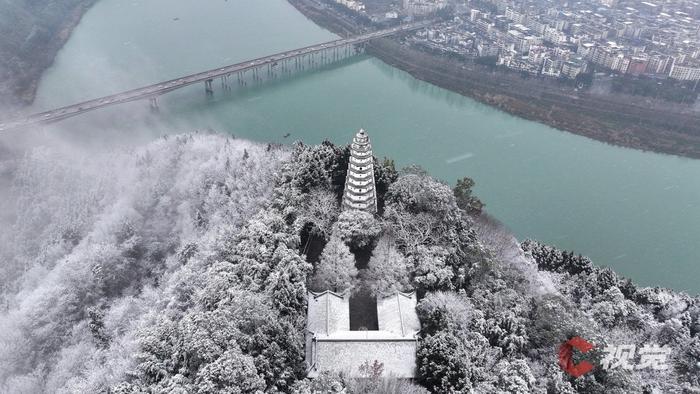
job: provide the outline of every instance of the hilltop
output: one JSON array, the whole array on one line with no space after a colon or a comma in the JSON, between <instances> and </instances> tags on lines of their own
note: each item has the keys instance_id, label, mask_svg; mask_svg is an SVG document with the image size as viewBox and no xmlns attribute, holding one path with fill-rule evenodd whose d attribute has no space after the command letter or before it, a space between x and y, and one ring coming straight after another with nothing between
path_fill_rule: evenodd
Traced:
<instances>
[{"instance_id":1,"label":"hilltop","mask_svg":"<svg viewBox=\"0 0 700 394\"><path fill-rule=\"evenodd\" d=\"M698 298L659 288L640 288L606 268L597 267L586 258L530 241L520 244L499 223L480 213L466 181L456 191L415 167L397 171L390 160L374 160L380 215L354 215L339 209L349 149L329 143L283 147L257 144L214 134L188 134L165 138L125 151L83 153L59 148L37 148L22 157L3 159L2 171L13 179L10 195L15 215L0 231L3 309L0 315L0 385L5 392L99 392L110 388L115 393L160 392L327 392L345 387L349 392L459 392L564 393L696 392L700 386L700 303ZM323 252L332 237L336 249L371 254L367 268L349 274L336 286L352 290L359 277L375 291L416 291L419 296L418 313L422 328L417 354L417 385L393 380L370 368L365 381L328 373L313 381L304 380L304 336L307 284L318 283ZM576 334L595 344L592 361L600 360L605 345L657 343L671 348L667 370L597 370L576 379L561 371L557 358L559 345Z\"/></svg>"}]
</instances>

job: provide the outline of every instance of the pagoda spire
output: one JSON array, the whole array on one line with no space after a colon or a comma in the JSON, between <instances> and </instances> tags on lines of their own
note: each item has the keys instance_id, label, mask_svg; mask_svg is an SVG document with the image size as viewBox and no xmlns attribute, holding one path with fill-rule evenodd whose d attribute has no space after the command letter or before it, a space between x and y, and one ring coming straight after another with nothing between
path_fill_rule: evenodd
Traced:
<instances>
[{"instance_id":1,"label":"pagoda spire","mask_svg":"<svg viewBox=\"0 0 700 394\"><path fill-rule=\"evenodd\" d=\"M343 209L354 209L369 212L373 214L377 212L377 204L372 149L369 137L364 129L360 129L353 139L351 147L343 198Z\"/></svg>"}]
</instances>

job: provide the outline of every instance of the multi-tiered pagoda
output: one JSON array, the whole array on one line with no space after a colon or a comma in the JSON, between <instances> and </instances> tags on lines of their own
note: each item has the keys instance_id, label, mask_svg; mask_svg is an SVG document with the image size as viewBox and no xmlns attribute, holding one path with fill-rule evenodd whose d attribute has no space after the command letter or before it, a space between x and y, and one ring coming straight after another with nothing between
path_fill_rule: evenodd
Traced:
<instances>
[{"instance_id":1,"label":"multi-tiered pagoda","mask_svg":"<svg viewBox=\"0 0 700 394\"><path fill-rule=\"evenodd\" d=\"M361 128L354 138L351 147L351 155L349 160L343 199L343 209L351 209L360 210L372 213L377 213L377 204L371 143L367 133Z\"/></svg>"}]
</instances>

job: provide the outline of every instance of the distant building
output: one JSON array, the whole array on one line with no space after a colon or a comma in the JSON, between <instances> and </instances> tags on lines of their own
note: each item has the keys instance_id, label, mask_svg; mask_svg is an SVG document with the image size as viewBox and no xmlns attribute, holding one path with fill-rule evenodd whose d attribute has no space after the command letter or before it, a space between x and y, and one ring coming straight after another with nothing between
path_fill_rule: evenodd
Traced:
<instances>
[{"instance_id":1,"label":"distant building","mask_svg":"<svg viewBox=\"0 0 700 394\"><path fill-rule=\"evenodd\" d=\"M671 67L669 74L669 77L674 79L681 80L687 80L691 81L700 80L700 66L691 66L681 65L674 63Z\"/></svg>"},{"instance_id":2,"label":"distant building","mask_svg":"<svg viewBox=\"0 0 700 394\"><path fill-rule=\"evenodd\" d=\"M646 72L646 73L653 74L665 74L669 64L669 57L664 55L658 54L653 54L649 57Z\"/></svg>"},{"instance_id":3,"label":"distant building","mask_svg":"<svg viewBox=\"0 0 700 394\"><path fill-rule=\"evenodd\" d=\"M490 43L484 42L479 42L476 46L477 55L481 57L492 56L498 56L499 52L499 47L496 45Z\"/></svg>"},{"instance_id":4,"label":"distant building","mask_svg":"<svg viewBox=\"0 0 700 394\"><path fill-rule=\"evenodd\" d=\"M523 23L525 18L524 15L517 11L512 9L513 8L507 8L505 14L506 18L512 21L517 24L521 24Z\"/></svg>"},{"instance_id":5,"label":"distant building","mask_svg":"<svg viewBox=\"0 0 700 394\"><path fill-rule=\"evenodd\" d=\"M343 209L351 209L360 210L373 213L377 213L377 204L373 162L373 156L372 149L369 137L362 128L354 137L351 147L343 198Z\"/></svg>"},{"instance_id":6,"label":"distant building","mask_svg":"<svg viewBox=\"0 0 700 394\"><path fill-rule=\"evenodd\" d=\"M645 73L648 65L648 59L643 57L632 57L630 61L629 66L626 72L632 75L639 75Z\"/></svg>"},{"instance_id":7,"label":"distant building","mask_svg":"<svg viewBox=\"0 0 700 394\"><path fill-rule=\"evenodd\" d=\"M365 10L365 6L361 1L351 0L336 0L337 3L341 4L350 9L357 12L363 11Z\"/></svg>"},{"instance_id":8,"label":"distant building","mask_svg":"<svg viewBox=\"0 0 700 394\"><path fill-rule=\"evenodd\" d=\"M398 292L394 295L378 300L377 311L378 330L350 331L349 296L326 291L322 293L308 292L306 359L309 377L314 378L324 371L343 372L353 376L359 376L359 367L367 362L371 364L376 360L384 365L383 373L387 376L394 376L400 378L415 378L416 336L421 327L415 309L417 302L415 293L406 294Z\"/></svg>"},{"instance_id":9,"label":"distant building","mask_svg":"<svg viewBox=\"0 0 700 394\"><path fill-rule=\"evenodd\" d=\"M633 2L618 0L597 0L593 2L549 2L541 3L519 0L487 0L483 2L458 2L457 10L462 14L468 11L468 17L456 17L433 26L429 43L415 41L421 48L429 48L431 53L456 53L469 57L497 56L497 64L515 70L555 77L574 78L588 67L601 71L637 76L646 74L664 76L679 80L700 81L700 0L674 1L641 0ZM437 4L439 0L403 0L406 7ZM566 63L574 58L584 58L584 62Z\"/></svg>"},{"instance_id":10,"label":"distant building","mask_svg":"<svg viewBox=\"0 0 700 394\"><path fill-rule=\"evenodd\" d=\"M488 34L494 26L495 25L488 20L486 19L480 19L476 21L476 26L478 30L486 34Z\"/></svg>"},{"instance_id":11,"label":"distant building","mask_svg":"<svg viewBox=\"0 0 700 394\"><path fill-rule=\"evenodd\" d=\"M409 14L416 15L423 15L433 13L447 6L447 0L404 0L403 4L404 8Z\"/></svg>"},{"instance_id":12,"label":"distant building","mask_svg":"<svg viewBox=\"0 0 700 394\"><path fill-rule=\"evenodd\" d=\"M559 44L567 42L567 36L563 33L555 28L549 27L544 28L543 40L555 44Z\"/></svg>"},{"instance_id":13,"label":"distant building","mask_svg":"<svg viewBox=\"0 0 700 394\"><path fill-rule=\"evenodd\" d=\"M477 9L471 9L470 12L470 20L471 22L475 22L478 18L481 13L482 12Z\"/></svg>"},{"instance_id":14,"label":"distant building","mask_svg":"<svg viewBox=\"0 0 700 394\"><path fill-rule=\"evenodd\" d=\"M611 59L609 68L614 71L618 71L621 73L627 73L628 68L630 63L630 59L623 54L619 53L614 56Z\"/></svg>"},{"instance_id":15,"label":"distant building","mask_svg":"<svg viewBox=\"0 0 700 394\"><path fill-rule=\"evenodd\" d=\"M540 36L542 36L546 27L547 26L538 20L533 18L532 19L528 19L526 26L534 33Z\"/></svg>"},{"instance_id":16,"label":"distant building","mask_svg":"<svg viewBox=\"0 0 700 394\"><path fill-rule=\"evenodd\" d=\"M548 58L543 58L542 65L541 74L546 76L553 77L559 77L561 73L562 65L560 61L554 59Z\"/></svg>"},{"instance_id":17,"label":"distant building","mask_svg":"<svg viewBox=\"0 0 700 394\"><path fill-rule=\"evenodd\" d=\"M585 68L585 63L580 60L572 60L563 63L561 71L561 74L566 77L571 79L575 79L580 73L584 72Z\"/></svg>"},{"instance_id":18,"label":"distant building","mask_svg":"<svg viewBox=\"0 0 700 394\"><path fill-rule=\"evenodd\" d=\"M577 50L577 54L578 54L584 57L590 57L595 49L595 44L591 43L581 43L580 45L579 43Z\"/></svg>"}]
</instances>

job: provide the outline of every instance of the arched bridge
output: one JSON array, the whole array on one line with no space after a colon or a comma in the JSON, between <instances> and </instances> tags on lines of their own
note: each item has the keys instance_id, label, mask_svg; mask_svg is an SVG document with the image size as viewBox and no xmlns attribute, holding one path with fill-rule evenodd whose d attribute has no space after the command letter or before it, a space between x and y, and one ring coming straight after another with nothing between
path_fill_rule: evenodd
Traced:
<instances>
[{"instance_id":1,"label":"arched bridge","mask_svg":"<svg viewBox=\"0 0 700 394\"><path fill-rule=\"evenodd\" d=\"M34 125L54 122L105 107L138 100L150 100L151 107L155 109L158 105L157 98L166 93L191 85L204 82L206 94L213 94L213 79L221 78L222 87L229 88L229 78L234 77L239 84L246 84L246 77L255 81L263 79L265 74L272 76L279 68L283 72L291 72L291 70L301 70L306 67L337 60L356 53L359 46L371 40L420 29L428 26L435 21L421 21L348 38L341 39L275 54L190 75L127 91L55 109L0 123L0 132Z\"/></svg>"}]
</instances>

